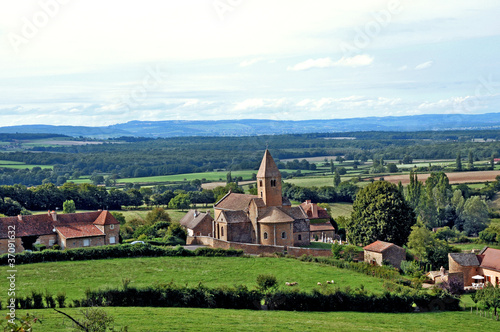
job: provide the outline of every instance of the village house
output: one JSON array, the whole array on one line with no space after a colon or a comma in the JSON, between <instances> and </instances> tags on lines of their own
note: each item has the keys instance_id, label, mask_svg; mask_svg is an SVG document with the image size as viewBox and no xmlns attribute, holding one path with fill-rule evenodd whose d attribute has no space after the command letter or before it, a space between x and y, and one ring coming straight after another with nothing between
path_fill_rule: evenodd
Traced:
<instances>
[{"instance_id":1,"label":"village house","mask_svg":"<svg viewBox=\"0 0 500 332\"><path fill-rule=\"evenodd\" d=\"M302 208L307 215L310 222L310 239L323 242L332 242L335 236L335 229L330 221L330 217L326 209L319 206L315 203L312 203L311 200L307 200L299 205L302 207Z\"/></svg>"},{"instance_id":2,"label":"village house","mask_svg":"<svg viewBox=\"0 0 500 332\"><path fill-rule=\"evenodd\" d=\"M459 275L465 287L481 288L486 282L497 287L500 285L500 250L486 247L477 254L471 253L448 253L449 263L449 273Z\"/></svg>"},{"instance_id":3,"label":"village house","mask_svg":"<svg viewBox=\"0 0 500 332\"><path fill-rule=\"evenodd\" d=\"M364 247L364 262L367 263L382 266L386 262L390 264L395 267L400 268L401 265L401 261L406 260L406 253L405 249L396 245L391 243L378 240Z\"/></svg>"},{"instance_id":4,"label":"village house","mask_svg":"<svg viewBox=\"0 0 500 332\"><path fill-rule=\"evenodd\" d=\"M181 225L186 228L188 236L212 236L212 225L213 219L208 209L206 213L202 213L195 209L193 210L189 210L187 214L179 221Z\"/></svg>"},{"instance_id":5,"label":"village house","mask_svg":"<svg viewBox=\"0 0 500 332\"><path fill-rule=\"evenodd\" d=\"M199 232L219 240L244 243L279 246L301 246L310 244L310 225L308 217L304 210L300 206L292 207L290 201L282 196L281 174L270 153L266 150L257 174L257 195L242 194L230 192L214 204L214 216L210 226L210 230L205 229L210 219L196 221L192 210L181 221L191 234L195 234ZM191 224L203 225L204 231L198 231Z\"/></svg>"},{"instance_id":6,"label":"village house","mask_svg":"<svg viewBox=\"0 0 500 332\"><path fill-rule=\"evenodd\" d=\"M49 248L57 244L63 249L108 245L117 244L119 241L119 223L109 211L101 211L78 213L62 214L58 214L54 211L49 211L48 213L36 215L9 217L0 218L0 253L8 253L9 234L14 234L15 238L14 240L16 254L25 250L33 250L35 244L42 244ZM8 233L12 231L15 233Z\"/></svg>"}]
</instances>

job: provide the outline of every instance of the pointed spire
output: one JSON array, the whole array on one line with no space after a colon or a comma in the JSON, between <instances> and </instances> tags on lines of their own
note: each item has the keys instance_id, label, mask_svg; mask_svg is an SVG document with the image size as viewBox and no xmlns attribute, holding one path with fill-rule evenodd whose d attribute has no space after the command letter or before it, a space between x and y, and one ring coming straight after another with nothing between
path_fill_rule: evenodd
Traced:
<instances>
[{"instance_id":1,"label":"pointed spire","mask_svg":"<svg viewBox=\"0 0 500 332\"><path fill-rule=\"evenodd\" d=\"M269 150L266 149L265 153L260 166L259 170L256 176L260 178L265 177L280 177L281 175L278 168L271 155L269 151Z\"/></svg>"}]
</instances>

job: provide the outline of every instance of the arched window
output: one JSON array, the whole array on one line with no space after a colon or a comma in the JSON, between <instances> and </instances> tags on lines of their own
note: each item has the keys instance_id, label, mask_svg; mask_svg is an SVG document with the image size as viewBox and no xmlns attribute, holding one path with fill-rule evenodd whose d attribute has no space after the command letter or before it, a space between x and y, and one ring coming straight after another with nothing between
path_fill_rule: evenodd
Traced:
<instances>
[{"instance_id":1,"label":"arched window","mask_svg":"<svg viewBox=\"0 0 500 332\"><path fill-rule=\"evenodd\" d=\"M224 236L224 230L222 226L221 229L221 236Z\"/></svg>"},{"instance_id":2,"label":"arched window","mask_svg":"<svg viewBox=\"0 0 500 332\"><path fill-rule=\"evenodd\" d=\"M271 187L276 187L276 180L274 179L272 179L270 183L271 185Z\"/></svg>"},{"instance_id":3,"label":"arched window","mask_svg":"<svg viewBox=\"0 0 500 332\"><path fill-rule=\"evenodd\" d=\"M301 234L298 235L298 240L301 241Z\"/></svg>"},{"instance_id":4,"label":"arched window","mask_svg":"<svg viewBox=\"0 0 500 332\"><path fill-rule=\"evenodd\" d=\"M262 187L263 183L262 185L262 180L259 180L259 186Z\"/></svg>"},{"instance_id":5,"label":"arched window","mask_svg":"<svg viewBox=\"0 0 500 332\"><path fill-rule=\"evenodd\" d=\"M282 232L281 234L281 238L284 239L286 239L286 232Z\"/></svg>"},{"instance_id":6,"label":"arched window","mask_svg":"<svg viewBox=\"0 0 500 332\"><path fill-rule=\"evenodd\" d=\"M264 239L268 239L268 233L266 232L264 232L263 237Z\"/></svg>"}]
</instances>

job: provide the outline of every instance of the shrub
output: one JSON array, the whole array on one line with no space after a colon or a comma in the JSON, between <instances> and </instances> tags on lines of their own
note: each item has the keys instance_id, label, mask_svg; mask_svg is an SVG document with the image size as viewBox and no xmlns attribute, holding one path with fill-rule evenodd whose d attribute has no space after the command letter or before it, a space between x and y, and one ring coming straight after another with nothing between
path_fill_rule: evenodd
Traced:
<instances>
[{"instance_id":1,"label":"shrub","mask_svg":"<svg viewBox=\"0 0 500 332\"><path fill-rule=\"evenodd\" d=\"M42 251L46 249L46 245L44 244L36 244L32 247L34 247L35 251Z\"/></svg>"},{"instance_id":2,"label":"shrub","mask_svg":"<svg viewBox=\"0 0 500 332\"><path fill-rule=\"evenodd\" d=\"M56 300L58 304L59 308L65 308L66 294L63 292L58 292L56 296Z\"/></svg>"},{"instance_id":3,"label":"shrub","mask_svg":"<svg viewBox=\"0 0 500 332\"><path fill-rule=\"evenodd\" d=\"M258 289L265 292L274 288L276 288L277 284L277 277L271 274L259 274L256 280Z\"/></svg>"}]
</instances>

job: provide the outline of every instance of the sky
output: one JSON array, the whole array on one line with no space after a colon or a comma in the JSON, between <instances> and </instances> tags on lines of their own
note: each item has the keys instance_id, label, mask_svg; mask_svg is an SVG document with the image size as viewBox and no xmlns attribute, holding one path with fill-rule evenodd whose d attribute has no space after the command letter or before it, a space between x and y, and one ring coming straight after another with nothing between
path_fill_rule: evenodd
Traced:
<instances>
[{"instance_id":1,"label":"sky","mask_svg":"<svg viewBox=\"0 0 500 332\"><path fill-rule=\"evenodd\" d=\"M369 0L347 1L325 0L164 0L119 1L69 0L0 0L0 127L32 124L104 126L131 121L248 119L301 120L450 113L474 114L500 112L500 4L497 0L486 1Z\"/></svg>"}]
</instances>

